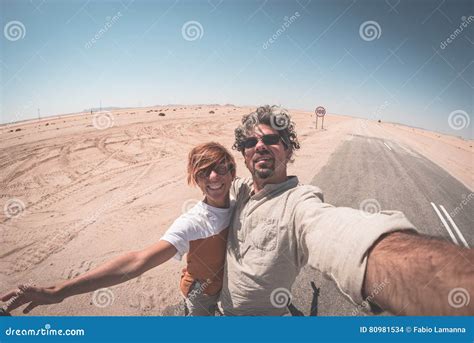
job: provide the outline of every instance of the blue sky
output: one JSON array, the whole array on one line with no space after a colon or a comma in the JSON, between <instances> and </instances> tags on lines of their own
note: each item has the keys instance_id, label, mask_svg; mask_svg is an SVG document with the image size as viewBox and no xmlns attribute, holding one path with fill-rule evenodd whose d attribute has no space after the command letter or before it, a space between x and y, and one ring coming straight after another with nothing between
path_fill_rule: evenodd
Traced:
<instances>
[{"instance_id":1,"label":"blue sky","mask_svg":"<svg viewBox=\"0 0 474 343\"><path fill-rule=\"evenodd\" d=\"M474 14L472 1L422 1L418 0L342 1L338 0L256 1L207 0L203 1L45 1L41 0L11 1L1 0L0 17L3 34L0 38L1 122L5 123L37 117L38 107L42 116L76 112L92 107L107 106L130 107L162 104L229 103L240 105L278 104L290 108L312 110L319 105L325 106L329 112L402 123L474 139L472 116L474 79Z\"/></svg>"}]
</instances>

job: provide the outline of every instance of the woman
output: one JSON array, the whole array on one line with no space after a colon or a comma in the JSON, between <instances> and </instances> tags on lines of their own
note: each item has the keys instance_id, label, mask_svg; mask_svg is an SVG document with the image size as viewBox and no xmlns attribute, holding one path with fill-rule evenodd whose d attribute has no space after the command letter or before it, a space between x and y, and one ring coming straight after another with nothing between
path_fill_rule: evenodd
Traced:
<instances>
[{"instance_id":1,"label":"woman","mask_svg":"<svg viewBox=\"0 0 474 343\"><path fill-rule=\"evenodd\" d=\"M8 312L28 303L23 312L27 313L39 305L59 303L68 297L115 285L134 278L174 257L180 259L187 252L187 267L183 269L180 285L190 315L214 315L222 281L228 225L229 225L232 209L229 197L229 190L237 172L234 158L221 144L211 142L195 146L188 155L187 176L188 184L197 185L205 197L191 209L176 220L158 242L145 249L124 254L80 276L49 287L40 287L20 285L18 289L12 291L2 296L1 300L7 302L3 309Z\"/></svg>"}]
</instances>

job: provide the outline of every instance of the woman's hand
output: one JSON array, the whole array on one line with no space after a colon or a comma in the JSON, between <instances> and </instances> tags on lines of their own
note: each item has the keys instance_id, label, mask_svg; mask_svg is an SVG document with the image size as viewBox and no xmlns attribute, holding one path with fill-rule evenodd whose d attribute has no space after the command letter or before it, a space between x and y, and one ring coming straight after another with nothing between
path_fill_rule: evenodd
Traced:
<instances>
[{"instance_id":1,"label":"woman's hand","mask_svg":"<svg viewBox=\"0 0 474 343\"><path fill-rule=\"evenodd\" d=\"M16 289L11 291L0 298L3 301L7 303L2 307L7 313L25 304L29 303L22 312L26 314L34 308L40 305L60 303L63 299L59 294L55 286L47 287L39 287L28 285L21 285Z\"/></svg>"}]
</instances>

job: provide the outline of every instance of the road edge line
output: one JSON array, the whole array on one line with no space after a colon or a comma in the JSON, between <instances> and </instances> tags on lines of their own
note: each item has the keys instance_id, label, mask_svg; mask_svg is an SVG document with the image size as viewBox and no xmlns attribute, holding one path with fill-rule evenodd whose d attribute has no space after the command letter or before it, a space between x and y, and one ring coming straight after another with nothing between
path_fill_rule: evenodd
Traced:
<instances>
[{"instance_id":1,"label":"road edge line","mask_svg":"<svg viewBox=\"0 0 474 343\"><path fill-rule=\"evenodd\" d=\"M459 245L459 244L454 234L449 227L446 221L436 206L432 201L431 204L435 211L438 216L448 232L453 242L457 245Z\"/></svg>"},{"instance_id":2,"label":"road edge line","mask_svg":"<svg viewBox=\"0 0 474 343\"><path fill-rule=\"evenodd\" d=\"M460 230L457 226L454 221L446 210L443 206L444 205L439 205L442 210L454 229L460 239L466 248L470 248L467 242L462 234Z\"/></svg>"}]
</instances>

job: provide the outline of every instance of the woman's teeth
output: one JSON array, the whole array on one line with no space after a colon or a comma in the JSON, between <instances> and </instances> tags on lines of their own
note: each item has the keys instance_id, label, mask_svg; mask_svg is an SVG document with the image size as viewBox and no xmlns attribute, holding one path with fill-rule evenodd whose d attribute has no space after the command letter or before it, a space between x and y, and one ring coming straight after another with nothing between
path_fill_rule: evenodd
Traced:
<instances>
[{"instance_id":1,"label":"woman's teeth","mask_svg":"<svg viewBox=\"0 0 474 343\"><path fill-rule=\"evenodd\" d=\"M222 188L223 186L223 184L219 184L221 185L208 185L207 187L212 190L217 190Z\"/></svg>"}]
</instances>

